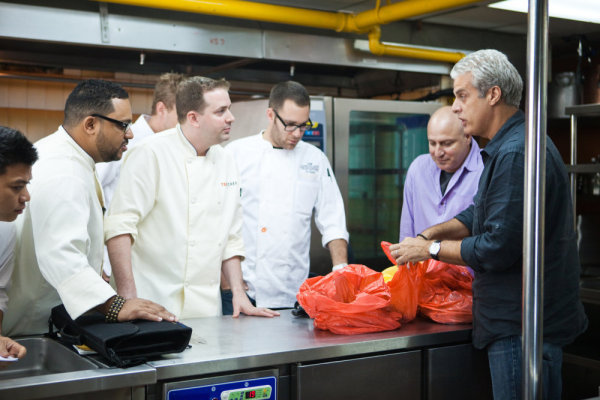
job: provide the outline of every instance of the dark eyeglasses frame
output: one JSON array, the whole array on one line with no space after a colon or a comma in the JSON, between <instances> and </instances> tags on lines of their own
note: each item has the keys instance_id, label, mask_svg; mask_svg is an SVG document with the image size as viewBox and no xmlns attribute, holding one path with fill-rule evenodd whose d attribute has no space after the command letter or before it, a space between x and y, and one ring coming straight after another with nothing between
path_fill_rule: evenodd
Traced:
<instances>
[{"instance_id":1,"label":"dark eyeglasses frame","mask_svg":"<svg viewBox=\"0 0 600 400\"><path fill-rule=\"evenodd\" d=\"M91 114L91 116L100 118L110 122L121 128L125 133L131 129L132 123L130 122L125 122L114 119L103 115L94 113L95 114Z\"/></svg>"},{"instance_id":2,"label":"dark eyeglasses frame","mask_svg":"<svg viewBox=\"0 0 600 400\"><path fill-rule=\"evenodd\" d=\"M309 119L304 124L300 125L290 124L286 124L284 121L277 112L277 111L273 109L273 111L276 117L277 117L284 127L284 131L291 133L297 129L298 129L302 132L304 132L312 126L312 122L309 117Z\"/></svg>"}]
</instances>

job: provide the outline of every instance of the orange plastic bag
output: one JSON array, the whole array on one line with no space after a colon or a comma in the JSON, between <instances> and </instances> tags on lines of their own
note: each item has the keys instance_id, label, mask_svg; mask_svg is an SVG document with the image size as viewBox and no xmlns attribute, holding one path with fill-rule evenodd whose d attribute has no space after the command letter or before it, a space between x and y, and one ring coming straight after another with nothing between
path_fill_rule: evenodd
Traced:
<instances>
[{"instance_id":1,"label":"orange plastic bag","mask_svg":"<svg viewBox=\"0 0 600 400\"><path fill-rule=\"evenodd\" d=\"M446 263L434 260L429 260L421 266L425 271L422 277L419 299L419 307L420 313L439 323L453 324L454 323L472 323L472 282L473 278L466 267Z\"/></svg>"},{"instance_id":2,"label":"orange plastic bag","mask_svg":"<svg viewBox=\"0 0 600 400\"><path fill-rule=\"evenodd\" d=\"M417 264L408 263L404 265L400 265L392 280L387 283L391 294L390 309L401 314L401 322L408 322L412 320L416 317L419 300L422 273L423 269Z\"/></svg>"},{"instance_id":3,"label":"orange plastic bag","mask_svg":"<svg viewBox=\"0 0 600 400\"><path fill-rule=\"evenodd\" d=\"M403 315L385 308L390 304L391 295L381 273L370 269L363 265L353 264L326 275L307 279L301 286L297 295L297 300L310 317L314 319L314 327L340 334L356 334L397 329L401 326L398 321Z\"/></svg>"},{"instance_id":4,"label":"orange plastic bag","mask_svg":"<svg viewBox=\"0 0 600 400\"><path fill-rule=\"evenodd\" d=\"M390 290L391 296L389 309L402 314L401 322L408 322L412 320L416 317L419 298L420 286L423 269L419 267L421 263L407 263L409 264L399 265L398 269L391 280L387 284ZM385 254L392 263L396 264L396 261L391 254L389 250L391 243L382 241L381 246Z\"/></svg>"}]
</instances>

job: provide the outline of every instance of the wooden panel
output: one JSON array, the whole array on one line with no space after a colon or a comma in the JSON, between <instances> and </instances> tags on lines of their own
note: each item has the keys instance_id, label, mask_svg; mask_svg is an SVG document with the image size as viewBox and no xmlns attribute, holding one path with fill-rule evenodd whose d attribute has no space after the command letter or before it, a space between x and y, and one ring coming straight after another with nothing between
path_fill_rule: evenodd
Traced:
<instances>
[{"instance_id":1,"label":"wooden panel","mask_svg":"<svg viewBox=\"0 0 600 400\"><path fill-rule=\"evenodd\" d=\"M131 88L127 88L130 98L132 109L133 114L150 114L151 110L153 95L153 89Z\"/></svg>"},{"instance_id":2,"label":"wooden panel","mask_svg":"<svg viewBox=\"0 0 600 400\"><path fill-rule=\"evenodd\" d=\"M0 125L7 126L20 131L24 133L30 141L34 142L54 132L62 122L63 118L63 112L54 110L43 110L12 108L0 108Z\"/></svg>"},{"instance_id":3,"label":"wooden panel","mask_svg":"<svg viewBox=\"0 0 600 400\"><path fill-rule=\"evenodd\" d=\"M27 86L25 81L21 80L8 80L3 82L3 85L6 85L8 92L6 107L13 108L27 108Z\"/></svg>"}]
</instances>

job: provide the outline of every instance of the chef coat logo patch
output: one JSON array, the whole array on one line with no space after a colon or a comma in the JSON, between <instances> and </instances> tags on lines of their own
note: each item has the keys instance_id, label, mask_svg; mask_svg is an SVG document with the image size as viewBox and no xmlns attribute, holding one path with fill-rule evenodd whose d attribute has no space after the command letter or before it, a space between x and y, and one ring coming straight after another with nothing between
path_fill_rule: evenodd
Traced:
<instances>
[{"instance_id":1,"label":"chef coat logo patch","mask_svg":"<svg viewBox=\"0 0 600 400\"><path fill-rule=\"evenodd\" d=\"M309 162L309 163L304 164L300 165L300 169L305 173L310 174L317 174L319 170L319 165L316 165Z\"/></svg>"},{"instance_id":2,"label":"chef coat logo patch","mask_svg":"<svg viewBox=\"0 0 600 400\"><path fill-rule=\"evenodd\" d=\"M237 185L237 181L232 181L228 182L222 182L219 184L223 187L237 186L235 185Z\"/></svg>"}]
</instances>

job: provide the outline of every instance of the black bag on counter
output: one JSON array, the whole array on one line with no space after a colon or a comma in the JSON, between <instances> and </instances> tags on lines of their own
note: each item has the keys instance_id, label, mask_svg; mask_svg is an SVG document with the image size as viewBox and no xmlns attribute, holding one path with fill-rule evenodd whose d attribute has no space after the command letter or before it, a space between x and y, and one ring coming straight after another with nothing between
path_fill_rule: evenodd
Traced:
<instances>
[{"instance_id":1,"label":"black bag on counter","mask_svg":"<svg viewBox=\"0 0 600 400\"><path fill-rule=\"evenodd\" d=\"M137 320L127 322L107 323L103 314L96 311L91 311L74 320L69 316L63 304L52 308L49 323L49 336L69 345L85 345L97 352L108 360L110 364L122 368L141 364L151 358L164 354L181 352L187 347L191 337L192 329L178 322ZM59 330L54 332L53 324Z\"/></svg>"}]
</instances>

